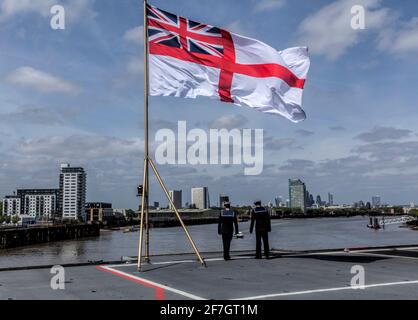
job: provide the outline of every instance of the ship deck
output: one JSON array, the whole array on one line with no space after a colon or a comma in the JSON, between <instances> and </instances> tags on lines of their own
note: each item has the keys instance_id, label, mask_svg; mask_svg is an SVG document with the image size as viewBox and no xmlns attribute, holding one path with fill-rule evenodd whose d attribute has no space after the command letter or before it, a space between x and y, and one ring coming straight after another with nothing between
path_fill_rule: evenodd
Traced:
<instances>
[{"instance_id":1,"label":"ship deck","mask_svg":"<svg viewBox=\"0 0 418 320\"><path fill-rule=\"evenodd\" d=\"M231 261L224 261L221 257L221 253L204 253L207 268L201 266L193 254L164 255L151 257L151 264L144 264L143 272L138 272L134 261L117 263L105 262L94 265L65 265L65 290L52 290L50 284L52 276L50 266L38 266L0 270L0 299L11 300L46 300L91 299L96 300L119 299L139 300L240 299L256 300L266 299L418 299L418 246L401 247L355 249L348 252L341 250L327 250L303 252L294 252L275 250L272 259L253 260L254 252L249 251L233 252ZM365 286L359 289L351 287L353 266L362 266L365 271Z\"/></svg>"}]
</instances>

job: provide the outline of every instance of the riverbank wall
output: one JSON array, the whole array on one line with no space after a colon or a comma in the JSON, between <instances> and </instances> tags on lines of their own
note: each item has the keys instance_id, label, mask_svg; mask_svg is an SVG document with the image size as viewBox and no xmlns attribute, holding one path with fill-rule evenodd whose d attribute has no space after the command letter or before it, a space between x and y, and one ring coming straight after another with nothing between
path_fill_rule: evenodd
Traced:
<instances>
[{"instance_id":1,"label":"riverbank wall","mask_svg":"<svg viewBox=\"0 0 418 320\"><path fill-rule=\"evenodd\" d=\"M67 225L45 226L22 228L0 229L0 250L38 244L42 243L58 241L79 239L89 237L95 237L100 235L100 226L93 224L76 224L74 225Z\"/></svg>"}]
</instances>

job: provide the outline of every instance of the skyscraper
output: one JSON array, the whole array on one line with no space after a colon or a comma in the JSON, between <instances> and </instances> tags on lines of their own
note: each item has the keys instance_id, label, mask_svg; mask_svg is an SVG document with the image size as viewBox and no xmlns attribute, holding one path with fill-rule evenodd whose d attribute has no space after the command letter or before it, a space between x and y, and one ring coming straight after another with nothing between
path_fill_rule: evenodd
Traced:
<instances>
[{"instance_id":1,"label":"skyscraper","mask_svg":"<svg viewBox=\"0 0 418 320\"><path fill-rule=\"evenodd\" d=\"M313 195L308 192L310 191L306 190L305 198L306 206L307 207L312 207L315 203L313 199Z\"/></svg>"},{"instance_id":2,"label":"skyscraper","mask_svg":"<svg viewBox=\"0 0 418 320\"><path fill-rule=\"evenodd\" d=\"M209 206L208 201L209 203L208 188L206 187L196 187L191 189L191 202L192 206L194 206L198 209L207 209Z\"/></svg>"},{"instance_id":3,"label":"skyscraper","mask_svg":"<svg viewBox=\"0 0 418 320\"><path fill-rule=\"evenodd\" d=\"M372 199L372 207L375 208L379 208L381 205L381 197L377 195L375 196L373 196Z\"/></svg>"},{"instance_id":4,"label":"skyscraper","mask_svg":"<svg viewBox=\"0 0 418 320\"><path fill-rule=\"evenodd\" d=\"M284 207L285 205L284 201L283 203L283 198L284 197L280 196L276 198L275 199L275 204L277 208L280 207Z\"/></svg>"},{"instance_id":5,"label":"skyscraper","mask_svg":"<svg viewBox=\"0 0 418 320\"><path fill-rule=\"evenodd\" d=\"M312 194L310 194L309 199L309 207L312 207L315 203L314 198Z\"/></svg>"},{"instance_id":6,"label":"skyscraper","mask_svg":"<svg viewBox=\"0 0 418 320\"><path fill-rule=\"evenodd\" d=\"M333 206L334 204L333 198L333 194L329 193L328 194L328 204L329 206Z\"/></svg>"},{"instance_id":7,"label":"skyscraper","mask_svg":"<svg viewBox=\"0 0 418 320\"><path fill-rule=\"evenodd\" d=\"M301 209L304 214L306 210L306 187L304 183L300 180L298 179L289 179L289 192L290 208L297 208Z\"/></svg>"},{"instance_id":8,"label":"skyscraper","mask_svg":"<svg viewBox=\"0 0 418 320\"><path fill-rule=\"evenodd\" d=\"M169 193L170 197L174 204L177 209L181 209L182 207L182 190L170 190ZM174 210L173 206L170 203L169 206L170 210Z\"/></svg>"},{"instance_id":9,"label":"skyscraper","mask_svg":"<svg viewBox=\"0 0 418 320\"><path fill-rule=\"evenodd\" d=\"M316 203L319 207L322 206L322 200L320 195L317 195L316 199Z\"/></svg>"},{"instance_id":10,"label":"skyscraper","mask_svg":"<svg viewBox=\"0 0 418 320\"><path fill-rule=\"evenodd\" d=\"M70 164L61 164L60 183L60 192L62 211L62 217L65 219L82 219L85 215L86 187L86 174L83 168L79 167L71 167Z\"/></svg>"}]
</instances>

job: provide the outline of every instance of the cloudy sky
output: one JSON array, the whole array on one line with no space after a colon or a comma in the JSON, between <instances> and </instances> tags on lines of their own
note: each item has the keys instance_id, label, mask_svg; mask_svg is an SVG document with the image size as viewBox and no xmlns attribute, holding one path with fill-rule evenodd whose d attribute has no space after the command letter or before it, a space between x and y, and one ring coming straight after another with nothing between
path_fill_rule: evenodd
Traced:
<instances>
[{"instance_id":1,"label":"cloudy sky","mask_svg":"<svg viewBox=\"0 0 418 320\"><path fill-rule=\"evenodd\" d=\"M162 128L176 128L176 120L186 120L189 128L209 129L225 126L240 128L263 128L265 132L263 175L253 177L244 176L242 166L159 166L169 188L183 189L183 202L190 201L190 186L209 186L212 204L220 193L229 194L233 203L245 203L257 199L270 202L277 196L287 197L287 179L298 177L305 181L309 190L315 195L332 192L337 203L351 203L361 199L369 201L374 194L381 195L385 202L403 204L418 200L418 5L416 0L393 1L389 0L227 0L198 1L194 0L153 0L151 4L194 20L226 28L234 32L264 41L279 50L296 45L310 46L312 63L304 98L307 120L297 125L284 119L207 99L185 100L170 98L151 98L150 112L153 146L155 130ZM143 149L142 19L141 0L0 0L0 195L10 194L15 188L34 187L57 187L59 164L63 162L85 167L88 173L88 201L112 201L115 207L136 207L135 188L141 177ZM66 8L66 31L55 31L50 28L50 7L58 3ZM360 3L366 7L366 30L350 29L350 7ZM151 201L163 201L162 193L153 181Z\"/></svg>"}]
</instances>

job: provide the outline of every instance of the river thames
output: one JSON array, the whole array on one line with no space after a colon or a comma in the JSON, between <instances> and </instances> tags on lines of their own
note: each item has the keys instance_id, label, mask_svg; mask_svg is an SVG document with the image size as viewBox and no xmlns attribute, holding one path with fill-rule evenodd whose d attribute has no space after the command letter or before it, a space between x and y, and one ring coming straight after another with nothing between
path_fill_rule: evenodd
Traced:
<instances>
[{"instance_id":1,"label":"river thames","mask_svg":"<svg viewBox=\"0 0 418 320\"><path fill-rule=\"evenodd\" d=\"M402 245L418 245L418 232L396 225L388 225L385 229L379 230L367 229L368 217L353 217L351 218L328 218L304 219L272 220L272 231L270 235L270 246L275 249L294 250L307 250ZM107 261L119 260L123 256L137 256L138 240L139 236L138 232L123 233L122 231L102 231L100 237L71 241L56 242L0 251L0 268L85 262L102 260ZM151 254L165 254L193 252L181 228L173 228L151 229L150 250ZM208 225L190 226L189 229L198 247L202 252L217 251L223 250L221 237L217 235L217 224ZM249 222L239 224L240 231L244 232L244 239L233 239L231 250L253 250L255 246L255 236L249 234Z\"/></svg>"}]
</instances>

